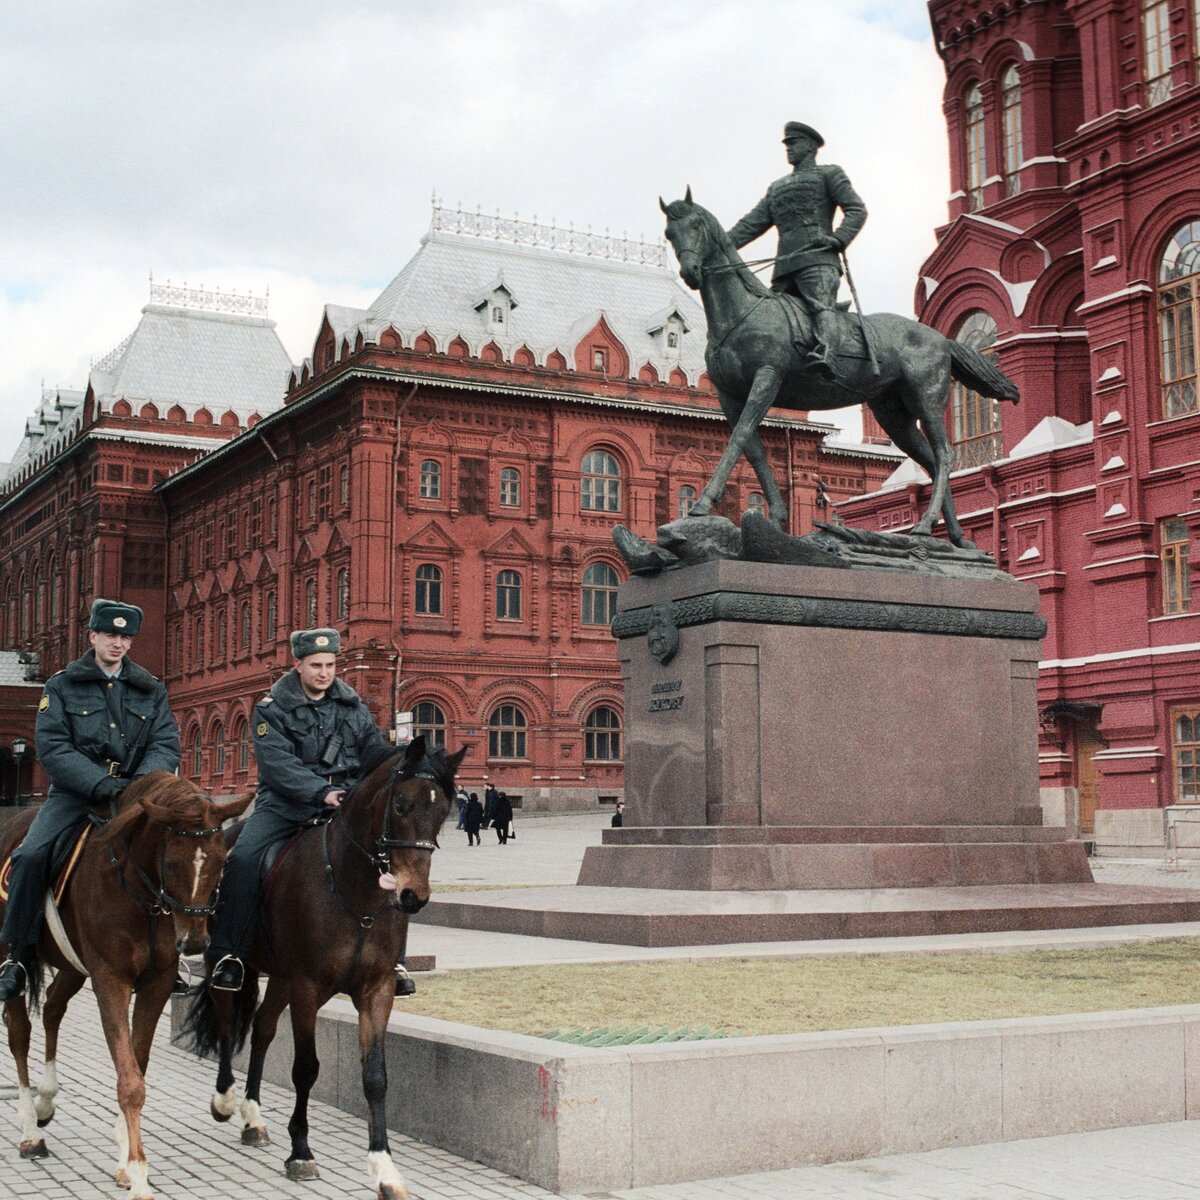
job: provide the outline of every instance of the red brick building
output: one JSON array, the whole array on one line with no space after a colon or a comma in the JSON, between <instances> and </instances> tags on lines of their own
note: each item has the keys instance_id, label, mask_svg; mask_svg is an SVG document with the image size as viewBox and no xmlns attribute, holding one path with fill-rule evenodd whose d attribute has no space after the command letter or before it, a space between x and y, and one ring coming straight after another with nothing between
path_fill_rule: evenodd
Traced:
<instances>
[{"instance_id":1,"label":"red brick building","mask_svg":"<svg viewBox=\"0 0 1200 1200\"><path fill-rule=\"evenodd\" d=\"M951 150L949 217L916 287L918 317L947 334L990 348L1023 392L1019 407L1000 406L955 386L948 420L960 459L952 484L967 533L1011 572L1039 589L1049 626L1038 687L1043 717L1042 779L1048 818L1080 822L1102 849L1162 846L1166 806L1200 801L1200 616L1190 596L1190 544L1200 531L1200 417L1196 389L1196 340L1200 309L1200 4L1193 0L1047 0L1043 3L935 0L928 7L947 78L944 104ZM902 531L912 523L926 493L923 477L907 464L877 494L839 506L848 524Z\"/></svg>"},{"instance_id":2,"label":"red brick building","mask_svg":"<svg viewBox=\"0 0 1200 1200\"><path fill-rule=\"evenodd\" d=\"M590 805L621 794L624 700L608 625L624 568L610 536L619 521L649 539L696 496L725 446L726 429L703 371L704 321L696 301L678 283L662 247L435 208L432 228L414 257L366 311L327 305L311 357L294 369L284 406L158 487L168 526L166 678L184 738L185 771L216 787L239 788L254 777L249 721L253 702L290 663L286 634L293 627L331 624L343 632L342 671L386 728L396 712L413 712L417 729L471 748L460 776L474 788L489 776L532 808ZM769 420L764 436L778 475L791 481L793 528L809 529L821 503L877 486L896 464L894 450L833 442L832 428L798 417ZM752 473L742 466L723 505L731 517L761 500Z\"/></svg>"}]
</instances>

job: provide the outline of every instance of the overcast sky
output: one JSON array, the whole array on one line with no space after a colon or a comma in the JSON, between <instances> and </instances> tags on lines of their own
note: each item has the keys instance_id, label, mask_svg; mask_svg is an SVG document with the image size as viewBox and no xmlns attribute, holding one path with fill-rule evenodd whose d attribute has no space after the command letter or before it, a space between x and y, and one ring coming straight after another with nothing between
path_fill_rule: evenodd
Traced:
<instances>
[{"instance_id":1,"label":"overcast sky","mask_svg":"<svg viewBox=\"0 0 1200 1200\"><path fill-rule=\"evenodd\" d=\"M328 4L299 0L44 0L0 5L0 461L10 458L43 385L85 386L89 366L133 330L148 296L148 279L270 294L270 312L294 361L310 353L324 302L366 306L411 257L429 226L431 194L463 207L651 238L662 236L657 197L678 198L687 186L729 226L787 169L780 140L785 120L807 120L827 138L820 161L842 164L870 210L867 226L850 250L863 307L911 314L916 271L946 215L948 179L941 100L944 79L922 0L365 0ZM753 254L772 253L774 233Z\"/></svg>"}]
</instances>

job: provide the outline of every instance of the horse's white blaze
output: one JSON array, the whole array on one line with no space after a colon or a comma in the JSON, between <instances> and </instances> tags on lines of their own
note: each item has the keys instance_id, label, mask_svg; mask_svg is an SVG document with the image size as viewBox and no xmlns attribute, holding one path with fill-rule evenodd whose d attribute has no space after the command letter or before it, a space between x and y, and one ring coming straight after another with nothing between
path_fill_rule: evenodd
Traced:
<instances>
[{"instance_id":1,"label":"horse's white blaze","mask_svg":"<svg viewBox=\"0 0 1200 1200\"><path fill-rule=\"evenodd\" d=\"M265 1127L258 1102L248 1099L243 1099L240 1106L240 1114L246 1127L258 1129Z\"/></svg>"},{"instance_id":2,"label":"horse's white blaze","mask_svg":"<svg viewBox=\"0 0 1200 1200\"><path fill-rule=\"evenodd\" d=\"M130 1183L130 1194L131 1200L153 1200L153 1194L149 1188L148 1177L148 1166L146 1162L132 1162L128 1164L127 1172Z\"/></svg>"},{"instance_id":3,"label":"horse's white blaze","mask_svg":"<svg viewBox=\"0 0 1200 1200\"><path fill-rule=\"evenodd\" d=\"M391 1185L406 1188L403 1178L396 1167L388 1151L368 1152L367 1160L369 1181L372 1187L377 1189L381 1184Z\"/></svg>"},{"instance_id":4,"label":"horse's white blaze","mask_svg":"<svg viewBox=\"0 0 1200 1200\"><path fill-rule=\"evenodd\" d=\"M38 1130L36 1109L31 1089L26 1087L20 1087L18 1093L17 1114L21 1132L20 1139L22 1143L37 1140L40 1135Z\"/></svg>"},{"instance_id":5,"label":"horse's white blaze","mask_svg":"<svg viewBox=\"0 0 1200 1200\"><path fill-rule=\"evenodd\" d=\"M192 891L192 897L193 903L199 903L199 892L202 871L206 860L206 856L202 846L198 845L194 856L194 881Z\"/></svg>"},{"instance_id":6,"label":"horse's white blaze","mask_svg":"<svg viewBox=\"0 0 1200 1200\"><path fill-rule=\"evenodd\" d=\"M212 1108L226 1118L232 1116L238 1107L236 1083L223 1093L214 1091L212 1101Z\"/></svg>"},{"instance_id":7,"label":"horse's white blaze","mask_svg":"<svg viewBox=\"0 0 1200 1200\"><path fill-rule=\"evenodd\" d=\"M46 1120L53 1116L55 1109L55 1098L59 1090L59 1085L55 1060L48 1060L45 1065L42 1081L33 1100L38 1120Z\"/></svg>"},{"instance_id":8,"label":"horse's white blaze","mask_svg":"<svg viewBox=\"0 0 1200 1200\"><path fill-rule=\"evenodd\" d=\"M127 1172L133 1170L129 1165L129 1139L127 1122L123 1113L118 1113L115 1126L114 1133L117 1149L116 1171L127 1170Z\"/></svg>"}]
</instances>

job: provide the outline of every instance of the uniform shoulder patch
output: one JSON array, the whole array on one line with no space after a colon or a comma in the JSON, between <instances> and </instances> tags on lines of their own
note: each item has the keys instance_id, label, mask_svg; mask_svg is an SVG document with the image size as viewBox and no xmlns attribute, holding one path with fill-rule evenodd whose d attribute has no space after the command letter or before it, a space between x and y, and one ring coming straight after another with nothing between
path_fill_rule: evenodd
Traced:
<instances>
[{"instance_id":1,"label":"uniform shoulder patch","mask_svg":"<svg viewBox=\"0 0 1200 1200\"><path fill-rule=\"evenodd\" d=\"M50 699L48 695L43 694L38 705L38 711L43 712L47 710L50 703Z\"/></svg>"},{"instance_id":2,"label":"uniform shoulder patch","mask_svg":"<svg viewBox=\"0 0 1200 1200\"><path fill-rule=\"evenodd\" d=\"M266 737L269 731L269 726L267 722L264 721L257 724L256 731L257 736L262 737Z\"/></svg>"}]
</instances>

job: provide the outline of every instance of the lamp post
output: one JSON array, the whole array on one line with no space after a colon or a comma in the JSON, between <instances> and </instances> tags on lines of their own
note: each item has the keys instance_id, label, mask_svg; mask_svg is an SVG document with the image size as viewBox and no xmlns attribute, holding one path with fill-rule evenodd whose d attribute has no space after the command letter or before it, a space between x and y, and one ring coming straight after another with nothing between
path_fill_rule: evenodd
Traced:
<instances>
[{"instance_id":1,"label":"lamp post","mask_svg":"<svg viewBox=\"0 0 1200 1200\"><path fill-rule=\"evenodd\" d=\"M19 806L21 802L21 777L22 761L27 748L27 741L19 736L12 741L11 746L16 762L15 804Z\"/></svg>"}]
</instances>

